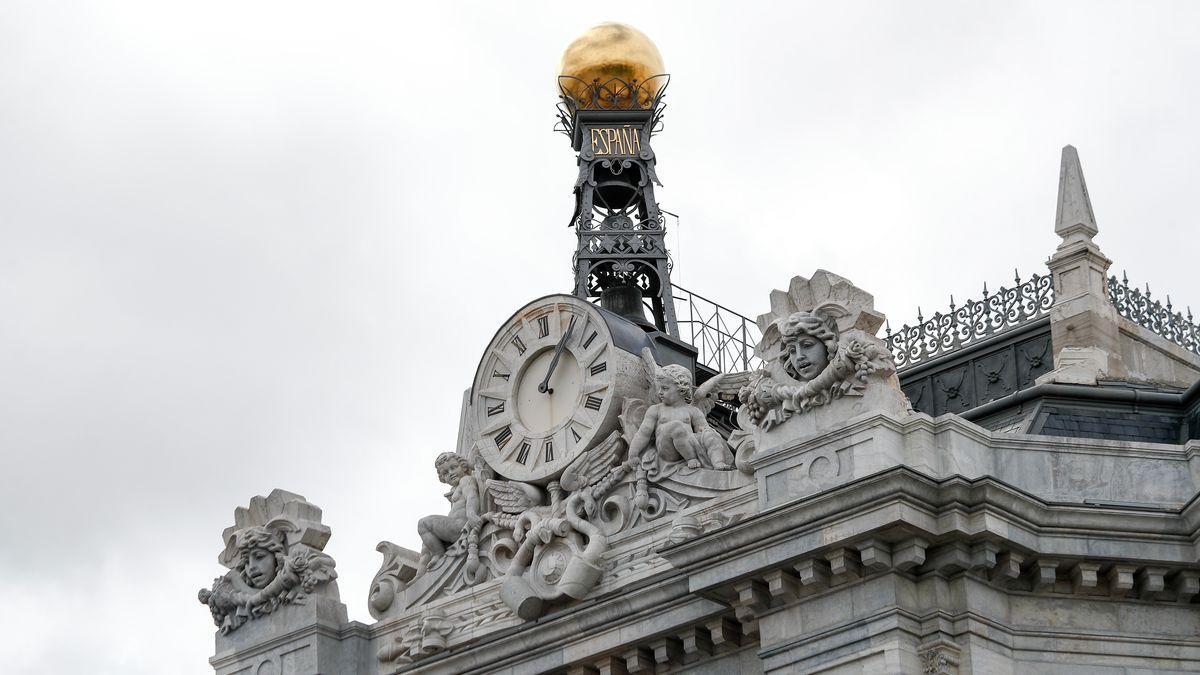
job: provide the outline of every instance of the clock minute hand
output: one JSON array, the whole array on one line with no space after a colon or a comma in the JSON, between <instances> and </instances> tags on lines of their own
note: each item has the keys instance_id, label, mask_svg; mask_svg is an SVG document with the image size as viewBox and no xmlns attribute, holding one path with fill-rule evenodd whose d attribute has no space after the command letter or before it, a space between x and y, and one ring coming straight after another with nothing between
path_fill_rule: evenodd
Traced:
<instances>
[{"instance_id":1,"label":"clock minute hand","mask_svg":"<svg viewBox=\"0 0 1200 675\"><path fill-rule=\"evenodd\" d=\"M554 355L544 379L538 386L538 392L543 393L552 394L553 390L549 386L549 382L554 371L558 363L566 343L572 333L577 317L573 316L567 329L557 344Z\"/></svg>"}]
</instances>

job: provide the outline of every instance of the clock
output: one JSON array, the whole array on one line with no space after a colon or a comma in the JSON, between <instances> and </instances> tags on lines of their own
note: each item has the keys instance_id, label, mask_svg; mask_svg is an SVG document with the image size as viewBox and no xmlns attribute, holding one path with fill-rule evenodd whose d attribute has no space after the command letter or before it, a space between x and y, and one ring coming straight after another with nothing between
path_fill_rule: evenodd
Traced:
<instances>
[{"instance_id":1,"label":"clock","mask_svg":"<svg viewBox=\"0 0 1200 675\"><path fill-rule=\"evenodd\" d=\"M571 295L552 295L534 301L516 312L496 333L481 358L470 395L470 413L477 436L475 445L491 467L508 479L543 484L556 478L572 461L616 429L623 400L628 396L647 398L647 386L637 351L650 344L643 331L625 319Z\"/></svg>"}]
</instances>

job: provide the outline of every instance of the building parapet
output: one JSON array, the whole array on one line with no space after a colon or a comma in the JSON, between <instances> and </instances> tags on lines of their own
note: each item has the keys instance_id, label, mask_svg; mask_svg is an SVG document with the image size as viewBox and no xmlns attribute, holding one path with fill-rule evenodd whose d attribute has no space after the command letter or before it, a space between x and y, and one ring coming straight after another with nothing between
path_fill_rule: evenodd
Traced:
<instances>
[{"instance_id":1,"label":"building parapet","mask_svg":"<svg viewBox=\"0 0 1200 675\"><path fill-rule=\"evenodd\" d=\"M1175 343L1200 356L1200 325L1195 324L1190 307L1186 309L1187 313L1186 318L1182 313L1175 311L1168 294L1165 305L1161 301L1153 299L1148 283L1144 293L1135 286L1131 287L1124 271L1120 280L1113 276L1108 277L1108 286L1109 298L1119 315Z\"/></svg>"}]
</instances>

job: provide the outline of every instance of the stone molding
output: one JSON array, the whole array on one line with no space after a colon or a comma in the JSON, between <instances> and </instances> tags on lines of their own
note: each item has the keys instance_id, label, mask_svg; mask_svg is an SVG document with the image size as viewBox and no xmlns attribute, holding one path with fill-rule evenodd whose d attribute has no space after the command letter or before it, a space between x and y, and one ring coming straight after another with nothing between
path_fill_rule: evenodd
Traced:
<instances>
[{"instance_id":1,"label":"stone molding","mask_svg":"<svg viewBox=\"0 0 1200 675\"><path fill-rule=\"evenodd\" d=\"M1018 488L1054 500L1141 502L1148 506L1177 507L1196 494L1196 480L1186 446L1093 439L1004 434L990 431L950 414L935 418L919 413L899 418L884 414L867 414L846 421L843 426L754 457L753 463L760 492L761 509L767 509L896 466L908 466L933 477L991 475ZM825 475L813 479L816 457L827 457Z\"/></svg>"},{"instance_id":2,"label":"stone molding","mask_svg":"<svg viewBox=\"0 0 1200 675\"><path fill-rule=\"evenodd\" d=\"M969 480L958 477L936 480L905 467L898 467L756 515L721 530L663 549L661 553L675 567L687 572L692 592L716 590L745 578L793 568L806 557L837 555L848 573L853 572L855 557L865 541L887 541L919 558L919 540L926 541L921 571L945 571L981 555L990 561L983 567L994 568L1004 553L1020 556L1021 561L1058 560L1071 563L1096 562L1105 565L1127 564L1168 568L1167 575L1199 568L1195 539L1200 538L1200 495L1178 510L1153 510L1049 503L991 478ZM741 555L753 549L753 563L744 562ZM907 537L900 538L890 529L901 526ZM1095 550L1112 551L1108 556L1095 555ZM980 566L971 561L963 570ZM873 562L884 559L871 553Z\"/></svg>"},{"instance_id":3,"label":"stone molding","mask_svg":"<svg viewBox=\"0 0 1200 675\"><path fill-rule=\"evenodd\" d=\"M310 645L320 639L352 644L354 649L365 650L371 638L372 627L357 621L330 622L318 622L286 631L272 633L270 637L247 647L218 653L209 659L209 663L217 673L242 670L248 663L256 667L273 654L298 645Z\"/></svg>"},{"instance_id":4,"label":"stone molding","mask_svg":"<svg viewBox=\"0 0 1200 675\"><path fill-rule=\"evenodd\" d=\"M734 649L756 644L759 619L786 606L889 573L912 578L953 578L964 574L1000 592L1127 602L1176 603L1192 600L1200 591L1200 568L1192 541L1200 527L1200 508L1195 501L1173 512L1052 504L989 478L967 480L960 477L935 480L907 468L899 467L742 520L661 550L673 567L642 583L551 613L534 624L516 624L475 637L475 647L446 651L405 669L417 672L455 672L516 667L538 670L574 668L577 673L691 663L709 654L709 643ZM611 626L611 613L617 606L626 620ZM1112 555L1096 556L1091 550L1113 551Z\"/></svg>"},{"instance_id":5,"label":"stone molding","mask_svg":"<svg viewBox=\"0 0 1200 675\"><path fill-rule=\"evenodd\" d=\"M602 596L547 614L534 624L519 624L493 633L471 649L455 650L451 649L408 666L382 672L426 672L449 673L496 671L511 668L524 672L543 672L572 666L597 667L596 663L613 664L611 657L624 655L643 646L653 653L652 644L660 639L675 637L682 643L689 627L708 625L731 611L722 603L689 594L685 580L676 578L663 580L630 589L620 596ZM618 626L612 624L615 611L628 618ZM727 632L725 643L719 634L716 642L723 644L738 639ZM692 653L708 644L702 635ZM580 642L581 635L589 635L588 639Z\"/></svg>"},{"instance_id":6,"label":"stone molding","mask_svg":"<svg viewBox=\"0 0 1200 675\"><path fill-rule=\"evenodd\" d=\"M1200 356L1132 321L1118 315L1117 320L1119 331L1122 361L1127 376L1137 381L1143 381L1177 387L1186 387L1200 379Z\"/></svg>"}]
</instances>

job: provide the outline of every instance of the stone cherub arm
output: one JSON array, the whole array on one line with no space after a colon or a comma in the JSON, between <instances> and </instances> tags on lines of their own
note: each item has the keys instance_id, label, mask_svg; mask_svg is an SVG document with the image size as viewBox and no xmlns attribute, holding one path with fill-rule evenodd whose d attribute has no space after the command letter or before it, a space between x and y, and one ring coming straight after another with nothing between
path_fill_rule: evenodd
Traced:
<instances>
[{"instance_id":1,"label":"stone cherub arm","mask_svg":"<svg viewBox=\"0 0 1200 675\"><path fill-rule=\"evenodd\" d=\"M655 434L658 424L658 407L656 403L647 408L641 423L629 443L629 463L635 463L647 449L651 447L655 440Z\"/></svg>"}]
</instances>

